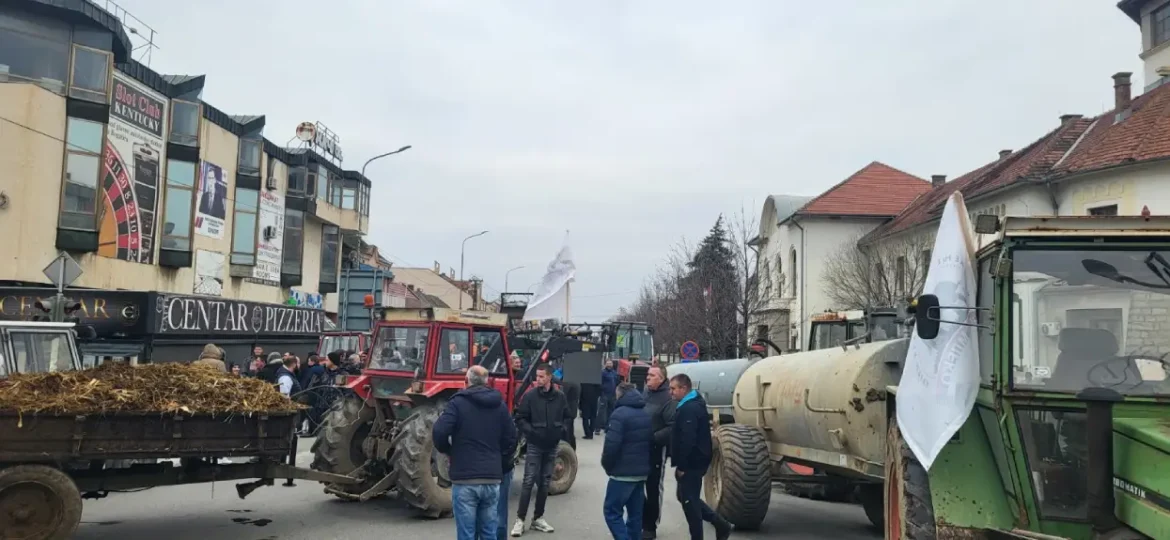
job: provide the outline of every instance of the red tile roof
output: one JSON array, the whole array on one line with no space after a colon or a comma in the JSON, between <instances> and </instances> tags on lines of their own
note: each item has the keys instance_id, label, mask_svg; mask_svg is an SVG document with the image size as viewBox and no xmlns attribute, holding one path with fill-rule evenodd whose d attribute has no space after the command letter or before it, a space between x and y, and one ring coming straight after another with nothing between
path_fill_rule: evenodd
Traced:
<instances>
[{"instance_id":1,"label":"red tile roof","mask_svg":"<svg viewBox=\"0 0 1170 540\"><path fill-rule=\"evenodd\" d=\"M1062 162L1053 171L1054 175L1062 176L1070 174L1087 172L1140 162L1170 157L1170 85L1162 85L1134 99L1126 110L1119 112L1114 110L1099 116L1090 130Z\"/></svg>"},{"instance_id":2,"label":"red tile roof","mask_svg":"<svg viewBox=\"0 0 1170 540\"><path fill-rule=\"evenodd\" d=\"M814 198L796 211L794 215L871 216L896 216L914 199L932 188L929 182L879 162L874 161L824 193Z\"/></svg>"}]
</instances>

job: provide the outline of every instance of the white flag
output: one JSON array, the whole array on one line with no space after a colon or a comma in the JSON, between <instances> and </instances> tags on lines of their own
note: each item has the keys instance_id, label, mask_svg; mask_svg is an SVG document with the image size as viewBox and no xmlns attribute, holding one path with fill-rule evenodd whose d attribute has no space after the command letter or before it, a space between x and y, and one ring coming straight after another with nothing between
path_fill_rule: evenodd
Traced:
<instances>
[{"instance_id":1,"label":"white flag","mask_svg":"<svg viewBox=\"0 0 1170 540\"><path fill-rule=\"evenodd\" d=\"M523 320L563 319L567 317L567 312L569 305L569 290L568 285L574 278L576 269L566 235L564 244L554 259L548 266L545 275L526 308ZM564 323L571 322L565 319Z\"/></svg>"},{"instance_id":2,"label":"white flag","mask_svg":"<svg viewBox=\"0 0 1170 540\"><path fill-rule=\"evenodd\" d=\"M943 448L966 421L973 407L979 387L980 378L977 328L952 323L977 324L977 312L972 309L944 309L948 307L975 308L976 288L973 260L975 244L962 194L955 192L947 201L937 233L923 293L937 295L940 307L936 317L941 320L938 337L925 341L915 334L911 339L897 395L897 420L904 439L921 464L928 470Z\"/></svg>"}]
</instances>

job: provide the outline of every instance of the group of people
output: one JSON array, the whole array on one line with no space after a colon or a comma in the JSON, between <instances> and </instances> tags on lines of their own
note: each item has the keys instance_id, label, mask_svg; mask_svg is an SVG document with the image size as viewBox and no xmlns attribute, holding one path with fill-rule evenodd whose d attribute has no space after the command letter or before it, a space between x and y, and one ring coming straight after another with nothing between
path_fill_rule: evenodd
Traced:
<instances>
[{"instance_id":1,"label":"group of people","mask_svg":"<svg viewBox=\"0 0 1170 540\"><path fill-rule=\"evenodd\" d=\"M521 433L527 443L519 503L510 535L518 538L528 529L552 534L554 527L544 518L545 505L554 470L559 442L572 431L575 413L571 400L554 384L554 370L544 363L536 368L535 386L524 394L513 415L509 414L504 397L488 384L489 371L479 365L466 370L467 387L454 395L432 428L435 448L450 457L453 507L457 536L461 540L503 539L507 533L509 491L512 483L517 446ZM684 373L667 380L666 368L656 365L649 369L644 395L633 384L620 382L614 372L612 407L606 395L607 377L603 375L596 415L605 415L605 424L584 423L586 439L606 428L601 464L609 478L602 513L614 539L655 539L661 520L665 471L672 464L677 485L676 496L682 507L692 539L703 539L703 521L713 524L718 540L728 539L733 526L707 506L701 498L702 481L712 460L711 428L706 405ZM526 521L534 489L536 496L531 522ZM581 404L592 404L583 390ZM583 420L591 406L581 406Z\"/></svg>"}]
</instances>

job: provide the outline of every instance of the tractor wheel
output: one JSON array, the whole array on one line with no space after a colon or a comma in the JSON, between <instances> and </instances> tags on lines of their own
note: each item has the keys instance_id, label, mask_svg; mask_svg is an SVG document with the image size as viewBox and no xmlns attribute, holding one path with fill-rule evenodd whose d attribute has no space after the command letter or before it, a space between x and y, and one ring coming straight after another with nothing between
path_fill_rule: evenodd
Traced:
<instances>
[{"instance_id":1,"label":"tractor wheel","mask_svg":"<svg viewBox=\"0 0 1170 540\"><path fill-rule=\"evenodd\" d=\"M867 517L873 526L879 530L883 529L885 518L883 502L883 496L884 490L882 484L864 484L859 487L858 492L861 504Z\"/></svg>"},{"instance_id":2,"label":"tractor wheel","mask_svg":"<svg viewBox=\"0 0 1170 540\"><path fill-rule=\"evenodd\" d=\"M558 445L555 460L553 472L549 487L549 495L560 495L568 492L575 481L578 469L578 463L577 456L573 448L566 441L561 441Z\"/></svg>"},{"instance_id":3,"label":"tractor wheel","mask_svg":"<svg viewBox=\"0 0 1170 540\"><path fill-rule=\"evenodd\" d=\"M438 518L452 512L452 484L449 477L449 462L446 456L435 450L432 437L432 428L445 404L441 403L419 406L403 423L393 442L394 451L390 462L398 473L397 482L399 496L411 506L419 510L427 517Z\"/></svg>"},{"instance_id":4,"label":"tractor wheel","mask_svg":"<svg viewBox=\"0 0 1170 540\"><path fill-rule=\"evenodd\" d=\"M347 475L361 467L366 462L367 457L363 449L363 443L370 433L373 426L375 411L359 397L351 393L336 400L324 417L311 450L314 454L311 469L336 474ZM327 485L334 491L356 495L363 493L378 479L373 479L368 482L352 485ZM341 495L337 495L345 500L350 500Z\"/></svg>"},{"instance_id":5,"label":"tractor wheel","mask_svg":"<svg viewBox=\"0 0 1170 540\"><path fill-rule=\"evenodd\" d=\"M40 465L21 465L0 470L0 529L4 534L3 538L15 538L35 540L65 540L73 537L82 516L82 500L77 487L69 476L56 468Z\"/></svg>"},{"instance_id":6,"label":"tractor wheel","mask_svg":"<svg viewBox=\"0 0 1170 540\"><path fill-rule=\"evenodd\" d=\"M735 526L737 530L754 530L758 528L766 516L769 507L771 491L771 464L769 451L763 433L755 427L739 424L720 425L713 435L712 463L705 481L706 501L709 506Z\"/></svg>"},{"instance_id":7,"label":"tractor wheel","mask_svg":"<svg viewBox=\"0 0 1170 540\"><path fill-rule=\"evenodd\" d=\"M906 444L895 419L891 418L889 422L884 470L886 480L884 492L884 518L885 538L892 540L936 540L937 534L928 475Z\"/></svg>"}]
</instances>

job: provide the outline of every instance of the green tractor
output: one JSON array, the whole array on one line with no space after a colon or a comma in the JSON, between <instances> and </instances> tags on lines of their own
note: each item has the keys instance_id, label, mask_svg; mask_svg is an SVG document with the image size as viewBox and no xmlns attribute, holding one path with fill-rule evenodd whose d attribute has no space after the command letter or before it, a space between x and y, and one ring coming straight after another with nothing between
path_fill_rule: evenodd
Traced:
<instances>
[{"instance_id":1,"label":"green tractor","mask_svg":"<svg viewBox=\"0 0 1170 540\"><path fill-rule=\"evenodd\" d=\"M996 239L978 251L975 266L978 287L976 306L981 382L974 408L963 425L927 471L908 449L896 420L897 387L889 388L885 473L886 539L998 538L1045 539L1170 539L1170 386L1165 358L1170 354L1170 217L1073 217L1027 218L979 216L975 231ZM915 304L915 332L924 340L942 340L948 324L940 314L957 307L941 305L935 295L922 295Z\"/></svg>"}]
</instances>

